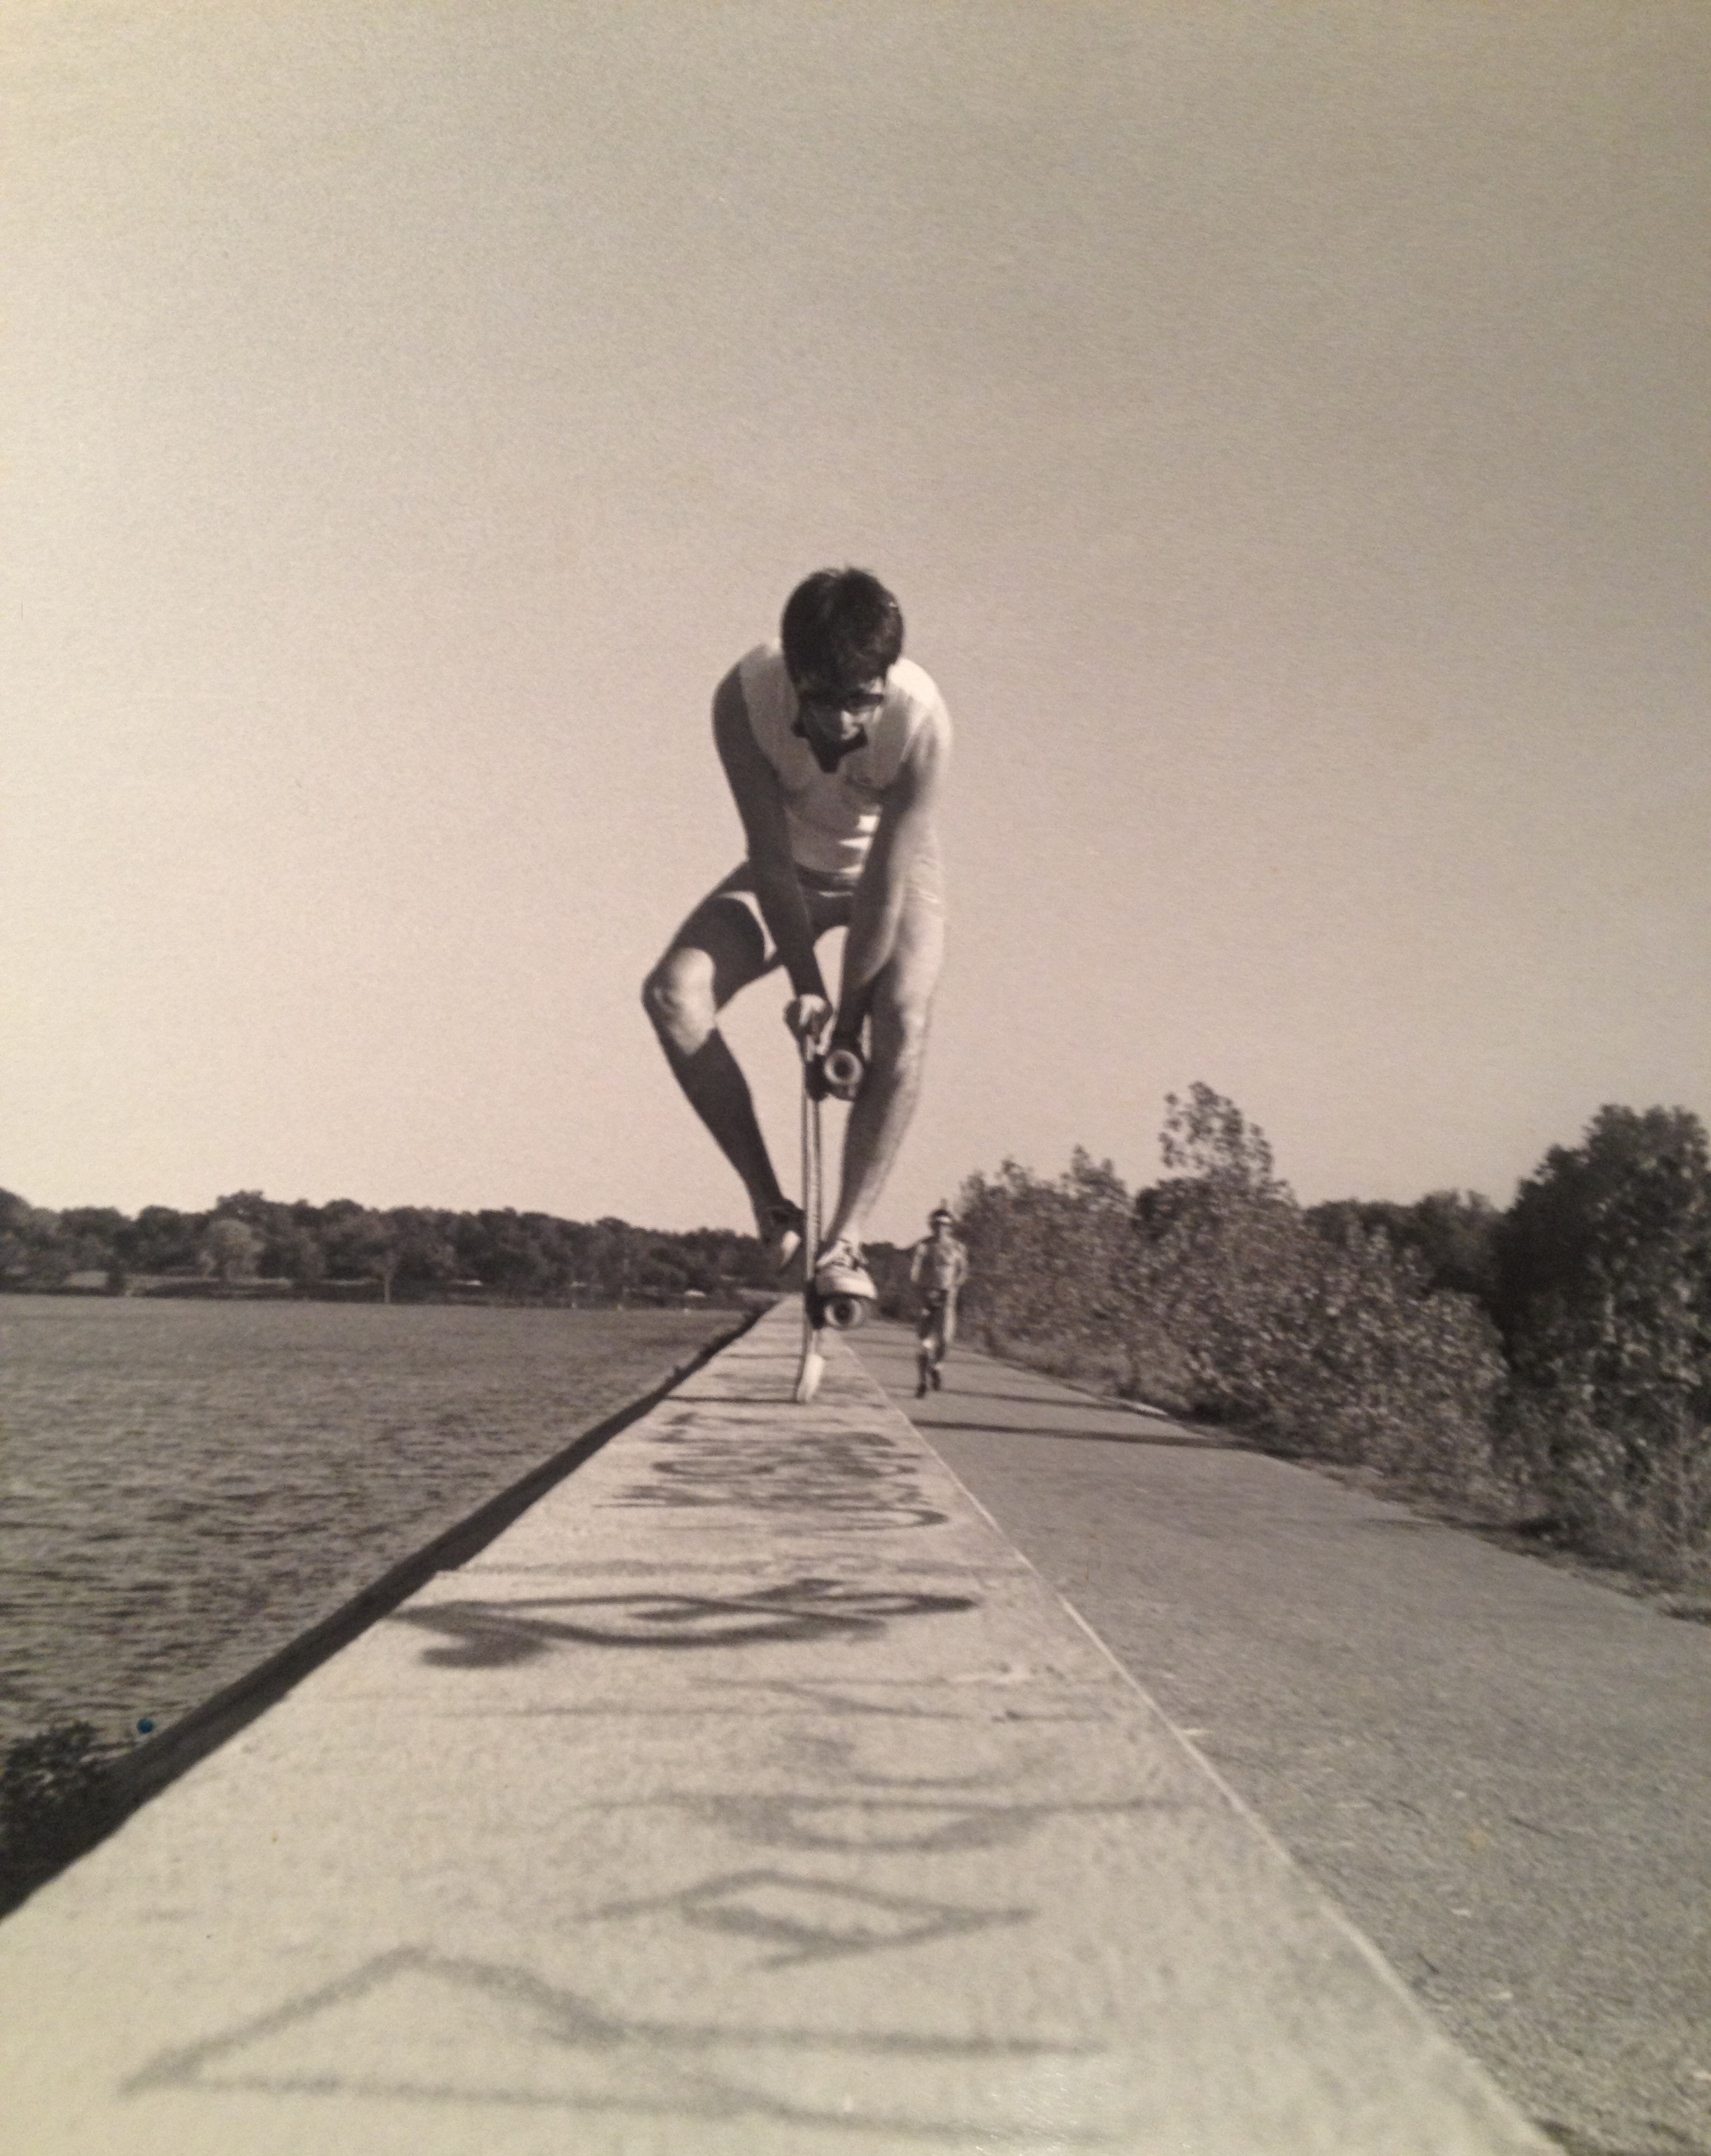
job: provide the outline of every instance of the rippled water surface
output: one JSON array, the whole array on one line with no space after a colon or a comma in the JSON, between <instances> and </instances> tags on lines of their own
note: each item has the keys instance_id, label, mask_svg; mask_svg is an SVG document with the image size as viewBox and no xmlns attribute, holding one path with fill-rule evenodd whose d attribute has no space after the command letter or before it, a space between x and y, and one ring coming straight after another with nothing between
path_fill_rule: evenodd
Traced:
<instances>
[{"instance_id":1,"label":"rippled water surface","mask_svg":"<svg viewBox=\"0 0 1711 2156\"><path fill-rule=\"evenodd\" d=\"M22 1296L0 1299L0 1744L54 1722L83 1716L116 1738L147 1717L162 1727L288 1641L408 1553L663 1378L736 1322L730 1314Z\"/></svg>"}]
</instances>

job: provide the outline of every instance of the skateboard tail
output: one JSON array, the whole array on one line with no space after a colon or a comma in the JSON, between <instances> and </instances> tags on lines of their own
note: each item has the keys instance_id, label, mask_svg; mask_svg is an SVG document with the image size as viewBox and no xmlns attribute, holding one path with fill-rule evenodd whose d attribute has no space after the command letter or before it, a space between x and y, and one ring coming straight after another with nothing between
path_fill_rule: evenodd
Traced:
<instances>
[{"instance_id":1,"label":"skateboard tail","mask_svg":"<svg viewBox=\"0 0 1711 2156\"><path fill-rule=\"evenodd\" d=\"M817 1345L808 1345L804 1350L794 1391L794 1402L799 1404L807 1404L814 1399L824 1369L824 1358Z\"/></svg>"}]
</instances>

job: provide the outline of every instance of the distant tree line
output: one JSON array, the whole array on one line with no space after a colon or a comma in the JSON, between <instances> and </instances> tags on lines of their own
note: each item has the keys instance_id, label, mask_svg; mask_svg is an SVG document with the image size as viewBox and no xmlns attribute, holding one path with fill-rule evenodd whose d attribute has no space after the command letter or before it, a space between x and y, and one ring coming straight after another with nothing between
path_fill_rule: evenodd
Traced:
<instances>
[{"instance_id":1,"label":"distant tree line","mask_svg":"<svg viewBox=\"0 0 1711 2156\"><path fill-rule=\"evenodd\" d=\"M223 1196L205 1213L149 1205L133 1218L110 1207L39 1209L10 1192L0 1191L0 1290L56 1292L73 1284L114 1292L363 1294L385 1300L482 1298L581 1303L738 1299L744 1291L772 1287L756 1237L712 1227L679 1233L639 1228L615 1217L586 1224L512 1209L470 1213L413 1207L379 1209L342 1199L323 1205L272 1200L253 1190Z\"/></svg>"},{"instance_id":2,"label":"distant tree line","mask_svg":"<svg viewBox=\"0 0 1711 2156\"><path fill-rule=\"evenodd\" d=\"M1275 1172L1270 1145L1234 1104L1201 1084L1169 1101L1161 1142L1166 1178L1132 1194L1111 1168L1078 1150L1065 1175L1044 1179L1010 1162L963 1186L959 1224L974 1260L964 1312L991 1348L1191 1416L1225 1421L1292 1451L1380 1472L1449 1496L1503 1498L1561 1542L1679 1578L1711 1549L1711 1156L1700 1119L1683 1109L1603 1107L1576 1147L1554 1147L1503 1212L1478 1194L1439 1191L1410 1206L1350 1200L1303 1208Z\"/></svg>"}]
</instances>

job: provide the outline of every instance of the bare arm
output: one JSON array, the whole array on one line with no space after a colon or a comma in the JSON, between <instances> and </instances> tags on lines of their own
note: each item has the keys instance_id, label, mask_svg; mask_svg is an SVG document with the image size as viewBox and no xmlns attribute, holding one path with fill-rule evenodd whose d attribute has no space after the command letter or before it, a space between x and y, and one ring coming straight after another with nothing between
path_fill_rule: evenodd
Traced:
<instances>
[{"instance_id":1,"label":"bare arm","mask_svg":"<svg viewBox=\"0 0 1711 2156\"><path fill-rule=\"evenodd\" d=\"M734 668L720 683L712 704L715 742L743 826L758 901L796 995L826 996L825 984L819 966L809 914L790 855L783 795L776 776L755 741L738 675Z\"/></svg>"},{"instance_id":2,"label":"bare arm","mask_svg":"<svg viewBox=\"0 0 1711 2156\"><path fill-rule=\"evenodd\" d=\"M876 834L858 884L845 952L839 1008L834 1029L834 1040L856 1043L865 1021L875 982L892 953L909 879L922 855L936 844L935 814L949 757L948 725L941 716L922 727L884 799Z\"/></svg>"}]
</instances>

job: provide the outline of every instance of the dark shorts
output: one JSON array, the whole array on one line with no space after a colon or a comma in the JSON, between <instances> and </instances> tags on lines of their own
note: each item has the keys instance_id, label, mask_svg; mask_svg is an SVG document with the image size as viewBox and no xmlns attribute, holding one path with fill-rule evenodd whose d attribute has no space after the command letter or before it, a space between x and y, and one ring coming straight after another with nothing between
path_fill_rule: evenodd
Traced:
<instances>
[{"instance_id":1,"label":"dark shorts","mask_svg":"<svg viewBox=\"0 0 1711 2156\"><path fill-rule=\"evenodd\" d=\"M947 1312L950 1297L945 1291L922 1291L922 1306L917 1322L917 1337L924 1341L936 1337Z\"/></svg>"}]
</instances>

